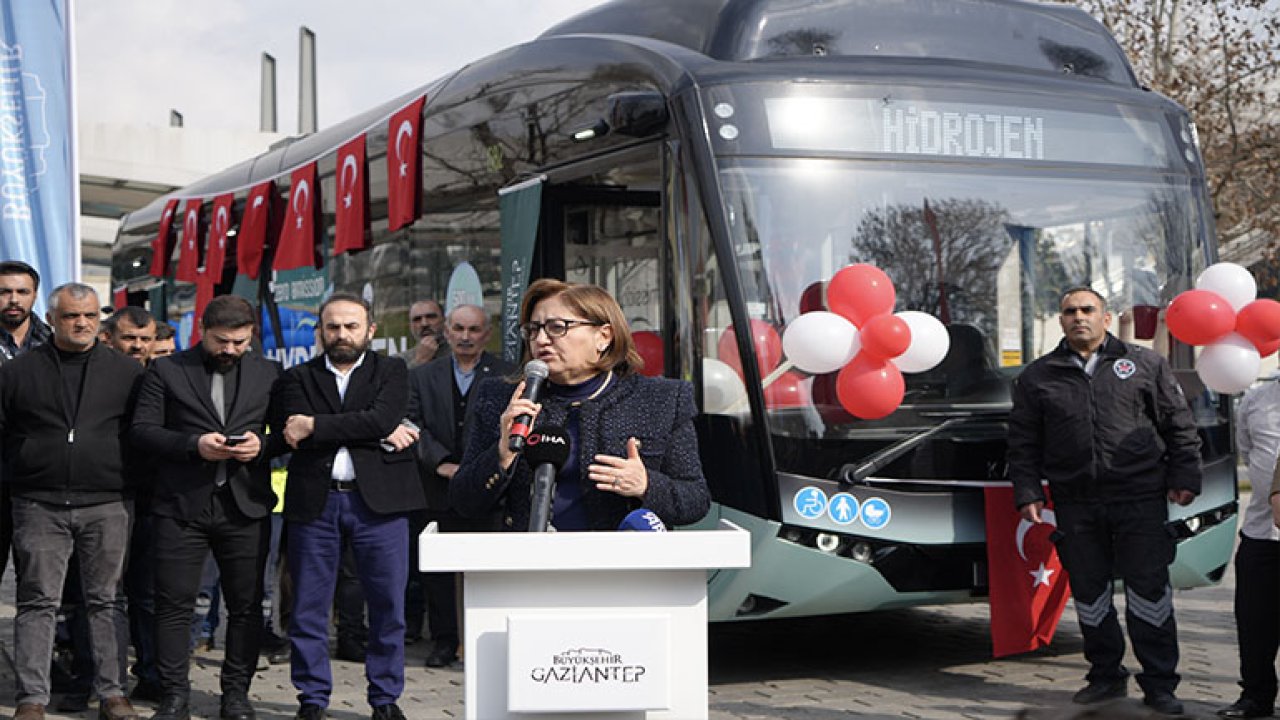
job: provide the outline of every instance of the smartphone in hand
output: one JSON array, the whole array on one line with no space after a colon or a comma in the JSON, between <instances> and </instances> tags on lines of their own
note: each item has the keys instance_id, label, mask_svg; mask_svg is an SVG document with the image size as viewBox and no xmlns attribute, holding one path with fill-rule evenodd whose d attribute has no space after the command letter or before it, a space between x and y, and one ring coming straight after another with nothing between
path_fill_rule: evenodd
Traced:
<instances>
[{"instance_id":1,"label":"smartphone in hand","mask_svg":"<svg viewBox=\"0 0 1280 720\"><path fill-rule=\"evenodd\" d=\"M235 446L247 441L249 437L247 433L237 435L227 436L224 444L230 447Z\"/></svg>"}]
</instances>

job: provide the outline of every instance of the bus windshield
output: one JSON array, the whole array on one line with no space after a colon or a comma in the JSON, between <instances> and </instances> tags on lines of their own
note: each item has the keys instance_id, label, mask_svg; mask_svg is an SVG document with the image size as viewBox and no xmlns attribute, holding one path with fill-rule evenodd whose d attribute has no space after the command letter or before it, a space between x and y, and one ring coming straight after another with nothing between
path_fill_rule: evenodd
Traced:
<instances>
[{"instance_id":1,"label":"bus windshield","mask_svg":"<svg viewBox=\"0 0 1280 720\"><path fill-rule=\"evenodd\" d=\"M822 284L849 263L870 263L886 271L896 289L896 311L919 310L940 318L947 327L952 348L934 370L906 375L906 395L901 409L881 421L863 422L844 412L835 393L835 373L813 377L792 373L778 376L779 388L765 390L771 434L795 439L891 439L925 429L959 413L999 412L1008 408L1010 379L1028 362L1055 347L1062 335L1057 321L1059 293L1068 286L1089 285L1108 297L1116 335L1161 349L1156 328L1158 309L1189 284L1204 257L1200 194L1190 178L1172 173L1056 174L1035 169L937 167L917 162L872 163L842 159L721 157L719 172L748 313L783 334L788 323L807 310L823 309ZM732 321L712 315L712 323L724 329ZM712 358L723 343L706 349ZM781 465L793 453L778 453Z\"/></svg>"}]
</instances>

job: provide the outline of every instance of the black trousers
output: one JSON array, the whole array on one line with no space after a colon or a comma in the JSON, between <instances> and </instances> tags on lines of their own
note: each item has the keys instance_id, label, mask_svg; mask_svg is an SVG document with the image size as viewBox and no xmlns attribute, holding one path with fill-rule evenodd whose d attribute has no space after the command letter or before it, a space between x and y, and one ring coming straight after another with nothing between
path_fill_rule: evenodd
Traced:
<instances>
[{"instance_id":1,"label":"black trousers","mask_svg":"<svg viewBox=\"0 0 1280 720\"><path fill-rule=\"evenodd\" d=\"M1268 707L1273 706L1277 693L1276 657L1280 646L1280 542L1248 538L1242 535L1235 559L1236 577L1234 608L1237 628L1242 696Z\"/></svg>"},{"instance_id":2,"label":"black trousers","mask_svg":"<svg viewBox=\"0 0 1280 720\"><path fill-rule=\"evenodd\" d=\"M1116 682L1128 675L1122 664L1126 643L1112 599L1114 577L1123 580L1126 593L1126 627L1143 670L1136 679L1146 694L1173 693L1180 679L1176 671L1179 655L1168 570L1176 549L1172 537L1166 529L1167 505L1164 497L1144 500L1100 503L1059 503L1056 508L1057 525L1064 536L1058 541L1058 552L1068 575L1084 642L1084 653L1091 666L1087 678L1089 682Z\"/></svg>"},{"instance_id":3,"label":"black trousers","mask_svg":"<svg viewBox=\"0 0 1280 720\"><path fill-rule=\"evenodd\" d=\"M218 567L227 616L225 655L221 673L221 688L224 695L246 694L257 666L263 627L262 610L264 569L270 541L270 516L250 520L238 511L229 490L214 492L208 507L189 523L167 517L154 517L154 593L156 624L156 664L163 692L167 695L188 696L190 691L189 667L191 622L206 556L211 550Z\"/></svg>"}]
</instances>

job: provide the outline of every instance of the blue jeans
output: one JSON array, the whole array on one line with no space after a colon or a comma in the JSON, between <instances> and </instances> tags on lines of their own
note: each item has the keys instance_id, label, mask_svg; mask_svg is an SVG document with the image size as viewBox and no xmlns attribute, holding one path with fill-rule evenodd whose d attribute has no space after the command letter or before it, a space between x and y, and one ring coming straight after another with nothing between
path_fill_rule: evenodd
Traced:
<instances>
[{"instance_id":1,"label":"blue jeans","mask_svg":"<svg viewBox=\"0 0 1280 720\"><path fill-rule=\"evenodd\" d=\"M123 577L132 524L132 501L118 501L83 507L65 507L14 497L13 508L15 566L18 570L17 611L15 626L16 703L50 703L50 668L57 614L72 552L78 553L95 670L94 691L101 699L124 695L127 670L128 626L123 590Z\"/></svg>"}]
</instances>

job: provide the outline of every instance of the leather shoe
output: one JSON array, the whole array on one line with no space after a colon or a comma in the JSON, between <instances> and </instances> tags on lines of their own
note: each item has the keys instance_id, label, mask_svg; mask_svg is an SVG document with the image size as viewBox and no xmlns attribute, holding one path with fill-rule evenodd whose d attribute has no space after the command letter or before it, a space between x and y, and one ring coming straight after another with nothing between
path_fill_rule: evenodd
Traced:
<instances>
[{"instance_id":1,"label":"leather shoe","mask_svg":"<svg viewBox=\"0 0 1280 720\"><path fill-rule=\"evenodd\" d=\"M46 715L45 706L37 703L23 703L18 705L14 716L14 720L45 720Z\"/></svg>"},{"instance_id":2,"label":"leather shoe","mask_svg":"<svg viewBox=\"0 0 1280 720\"><path fill-rule=\"evenodd\" d=\"M72 714L83 712L89 708L89 696L87 693L75 692L64 694L54 705L54 710L59 713Z\"/></svg>"},{"instance_id":3,"label":"leather shoe","mask_svg":"<svg viewBox=\"0 0 1280 720\"><path fill-rule=\"evenodd\" d=\"M1073 702L1077 704L1093 704L1116 698L1122 698L1127 696L1127 678L1116 681L1092 681L1073 696Z\"/></svg>"},{"instance_id":4,"label":"leather shoe","mask_svg":"<svg viewBox=\"0 0 1280 720\"><path fill-rule=\"evenodd\" d=\"M326 720L326 715L325 708L315 704L303 704L296 713L295 720Z\"/></svg>"},{"instance_id":5,"label":"leather shoe","mask_svg":"<svg viewBox=\"0 0 1280 720\"><path fill-rule=\"evenodd\" d=\"M1183 704L1171 693L1158 693L1156 694L1146 694L1143 700L1144 705L1151 708L1160 714L1173 716L1182 715L1184 711Z\"/></svg>"},{"instance_id":6,"label":"leather shoe","mask_svg":"<svg viewBox=\"0 0 1280 720\"><path fill-rule=\"evenodd\" d=\"M426 657L425 664L427 667L438 668L446 667L452 664L457 658L456 652L453 647L446 645L439 645Z\"/></svg>"},{"instance_id":7,"label":"leather shoe","mask_svg":"<svg viewBox=\"0 0 1280 720\"><path fill-rule=\"evenodd\" d=\"M247 696L240 694L224 695L221 702L221 720L256 720L256 714Z\"/></svg>"},{"instance_id":8,"label":"leather shoe","mask_svg":"<svg viewBox=\"0 0 1280 720\"><path fill-rule=\"evenodd\" d=\"M396 704L392 703L374 707L371 718L374 720L406 720L404 714Z\"/></svg>"},{"instance_id":9,"label":"leather shoe","mask_svg":"<svg viewBox=\"0 0 1280 720\"><path fill-rule=\"evenodd\" d=\"M121 695L102 699L100 703L98 718L102 720L141 720L140 716L126 697Z\"/></svg>"},{"instance_id":10,"label":"leather shoe","mask_svg":"<svg viewBox=\"0 0 1280 720\"><path fill-rule=\"evenodd\" d=\"M1226 718L1255 718L1272 717L1274 713L1274 705L1265 705L1242 695L1234 704L1218 710L1216 714Z\"/></svg>"},{"instance_id":11,"label":"leather shoe","mask_svg":"<svg viewBox=\"0 0 1280 720\"><path fill-rule=\"evenodd\" d=\"M163 698L156 712L150 720L190 720L190 711L187 699L179 695L168 695Z\"/></svg>"}]
</instances>

